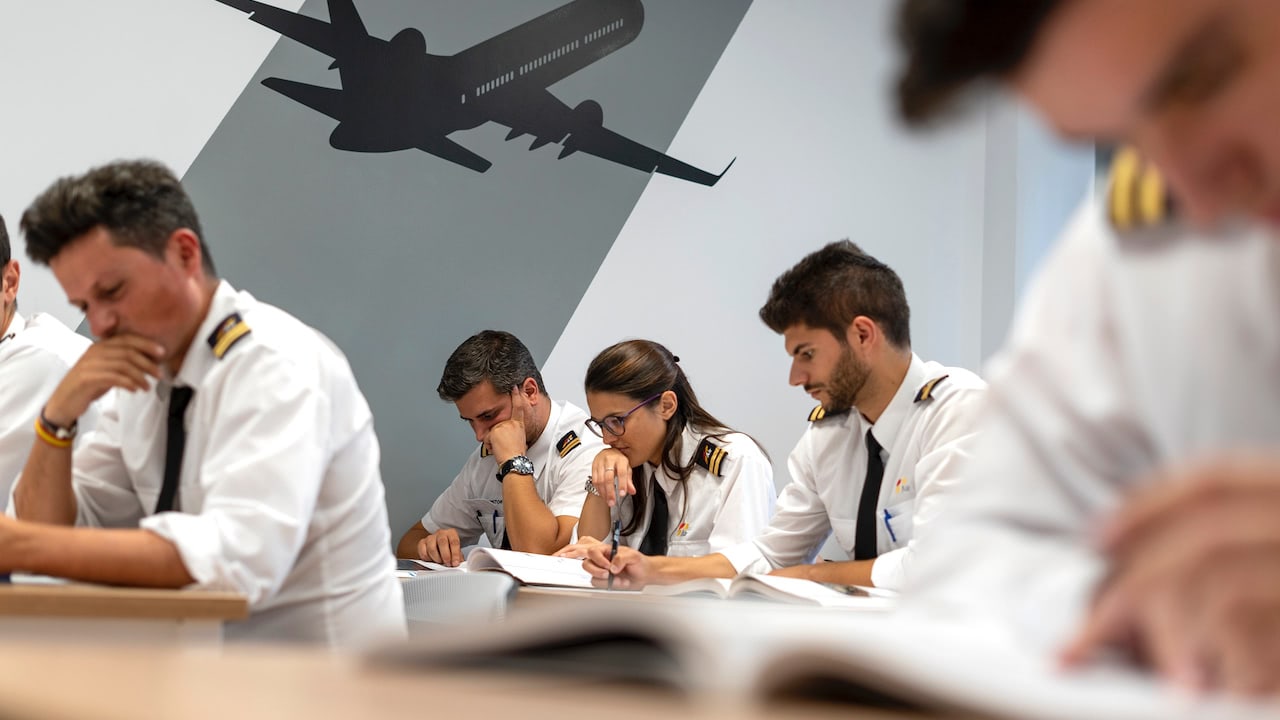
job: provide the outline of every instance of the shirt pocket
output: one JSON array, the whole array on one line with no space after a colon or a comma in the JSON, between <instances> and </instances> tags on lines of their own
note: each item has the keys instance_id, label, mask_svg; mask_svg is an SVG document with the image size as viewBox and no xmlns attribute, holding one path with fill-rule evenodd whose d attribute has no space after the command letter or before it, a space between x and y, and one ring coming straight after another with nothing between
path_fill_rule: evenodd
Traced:
<instances>
[{"instance_id":1,"label":"shirt pocket","mask_svg":"<svg viewBox=\"0 0 1280 720\"><path fill-rule=\"evenodd\" d=\"M477 525L493 547L501 547L503 535L505 531L505 519L501 500L485 498L474 498L467 500L466 505L468 511L475 519Z\"/></svg>"},{"instance_id":2,"label":"shirt pocket","mask_svg":"<svg viewBox=\"0 0 1280 720\"><path fill-rule=\"evenodd\" d=\"M884 524L890 543L895 547L905 546L912 536L915 499L913 498L886 507L882 514L881 520Z\"/></svg>"},{"instance_id":3,"label":"shirt pocket","mask_svg":"<svg viewBox=\"0 0 1280 720\"><path fill-rule=\"evenodd\" d=\"M833 533L839 545L849 557L853 557L856 538L856 519L831 518L830 523ZM825 543L825 537L812 551L811 555L816 555Z\"/></svg>"},{"instance_id":4,"label":"shirt pocket","mask_svg":"<svg viewBox=\"0 0 1280 720\"><path fill-rule=\"evenodd\" d=\"M671 557L696 557L710 554L710 543L704 540L694 541L670 540L667 555Z\"/></svg>"}]
</instances>

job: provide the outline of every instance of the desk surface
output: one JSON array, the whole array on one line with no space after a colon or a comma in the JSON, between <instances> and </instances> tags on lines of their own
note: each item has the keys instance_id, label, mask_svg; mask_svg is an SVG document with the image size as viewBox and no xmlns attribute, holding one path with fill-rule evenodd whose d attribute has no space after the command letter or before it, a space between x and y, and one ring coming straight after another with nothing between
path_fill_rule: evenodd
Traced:
<instances>
[{"instance_id":1,"label":"desk surface","mask_svg":"<svg viewBox=\"0 0 1280 720\"><path fill-rule=\"evenodd\" d=\"M857 719L902 720L921 716L841 705L792 703L749 705L734 698L690 698L649 688L585 685L580 679L477 672L406 671L366 668L353 659L329 655L322 651L275 647L237 647L214 651L165 649L154 647L52 647L41 644L5 644L0 651L0 716L19 720L175 718L199 720L264 719L348 720L362 717L475 716L558 720L585 713L617 720L668 717L690 720L733 718Z\"/></svg>"},{"instance_id":2,"label":"desk surface","mask_svg":"<svg viewBox=\"0 0 1280 720\"><path fill-rule=\"evenodd\" d=\"M249 616L246 599L233 593L190 590L176 590L114 587L71 583L67 584L0 584L0 616L108 618L131 619L193 619L240 620Z\"/></svg>"}]
</instances>

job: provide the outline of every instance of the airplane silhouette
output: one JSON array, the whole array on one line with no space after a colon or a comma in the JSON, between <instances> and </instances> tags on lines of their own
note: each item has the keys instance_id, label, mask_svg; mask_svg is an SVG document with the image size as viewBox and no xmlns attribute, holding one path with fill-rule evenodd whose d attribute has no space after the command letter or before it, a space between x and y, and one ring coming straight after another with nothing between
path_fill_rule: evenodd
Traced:
<instances>
[{"instance_id":1,"label":"airplane silhouette","mask_svg":"<svg viewBox=\"0 0 1280 720\"><path fill-rule=\"evenodd\" d=\"M273 76L262 81L265 86L339 122L328 140L334 149L371 153L418 149L482 173L493 163L447 137L451 133L493 122L509 127L508 142L526 134L532 136L531 151L553 142L562 146L559 160L579 151L648 173L658 173L713 187L734 162L718 175L699 169L603 127L603 107L588 99L571 108L548 91L547 87L631 42L640 32L645 16L641 0L575 0L452 56L428 54L424 35L415 28L404 28L388 41L370 36L352 0L328 0L330 23L252 0L217 0L249 14L251 20L333 58L330 69L339 69L342 88L315 86Z\"/></svg>"}]
</instances>

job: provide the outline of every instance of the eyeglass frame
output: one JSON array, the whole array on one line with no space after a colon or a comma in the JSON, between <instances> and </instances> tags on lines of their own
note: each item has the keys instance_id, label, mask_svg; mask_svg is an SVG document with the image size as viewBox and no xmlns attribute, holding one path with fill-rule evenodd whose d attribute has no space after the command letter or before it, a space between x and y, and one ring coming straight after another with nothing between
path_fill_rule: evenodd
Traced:
<instances>
[{"instance_id":1,"label":"eyeglass frame","mask_svg":"<svg viewBox=\"0 0 1280 720\"><path fill-rule=\"evenodd\" d=\"M621 437L625 432L625 421L633 413L661 397L668 391L663 391L643 401L624 413L620 414L609 415L599 420L589 417L584 423L594 434L603 439L606 429L613 437ZM619 432L614 432L607 424L612 420L617 420L619 427Z\"/></svg>"}]
</instances>

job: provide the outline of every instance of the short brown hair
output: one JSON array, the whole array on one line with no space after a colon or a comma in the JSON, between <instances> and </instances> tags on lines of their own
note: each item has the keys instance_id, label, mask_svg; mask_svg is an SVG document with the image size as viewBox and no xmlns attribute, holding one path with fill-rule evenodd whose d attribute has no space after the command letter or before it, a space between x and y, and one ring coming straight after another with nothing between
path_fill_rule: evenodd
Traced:
<instances>
[{"instance_id":1,"label":"short brown hair","mask_svg":"<svg viewBox=\"0 0 1280 720\"><path fill-rule=\"evenodd\" d=\"M508 393L529 378L533 378L542 394L548 394L539 370L529 350L520 340L509 332L493 330L484 330L470 337L457 347L447 360L437 390L439 397L446 402L456 402L481 383L488 381L498 393Z\"/></svg>"},{"instance_id":2,"label":"short brown hair","mask_svg":"<svg viewBox=\"0 0 1280 720\"><path fill-rule=\"evenodd\" d=\"M941 114L962 90L976 82L1007 79L1024 61L1044 23L1063 0L905 0L898 15L897 28L899 43L906 56L906 65L899 78L897 91L900 116L909 123L921 124Z\"/></svg>"},{"instance_id":3,"label":"short brown hair","mask_svg":"<svg viewBox=\"0 0 1280 720\"><path fill-rule=\"evenodd\" d=\"M801 323L813 328L827 329L844 343L846 330L858 315L869 317L877 323L892 344L903 349L910 349L910 312L902 282L894 271L846 239L831 243L807 256L777 279L773 285L768 299L759 314L764 323L780 335L788 328Z\"/></svg>"},{"instance_id":4,"label":"short brown hair","mask_svg":"<svg viewBox=\"0 0 1280 720\"><path fill-rule=\"evenodd\" d=\"M46 265L70 243L98 227L109 230L115 245L138 248L156 257L162 257L169 237L179 229L189 229L199 237L204 271L210 277L217 277L214 265L204 241L200 223L192 202L176 176L165 166L155 161L135 160L116 162L94 168L83 175L63 177L46 189L23 214L19 225L26 238L27 253L35 263Z\"/></svg>"}]
</instances>

